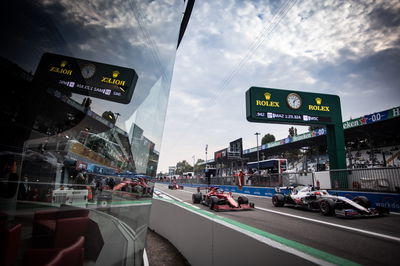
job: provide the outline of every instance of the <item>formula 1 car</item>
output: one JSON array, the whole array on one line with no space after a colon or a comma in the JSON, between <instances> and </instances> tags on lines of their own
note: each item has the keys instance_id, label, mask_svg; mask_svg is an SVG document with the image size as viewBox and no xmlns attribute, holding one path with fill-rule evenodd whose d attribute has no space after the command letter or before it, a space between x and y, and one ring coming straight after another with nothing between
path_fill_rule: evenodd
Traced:
<instances>
[{"instance_id":1,"label":"formula 1 car","mask_svg":"<svg viewBox=\"0 0 400 266\"><path fill-rule=\"evenodd\" d=\"M236 211L245 210L249 210L254 209L254 203L249 203L248 198L244 196L239 196L236 201L233 197L231 192L227 193L217 187L207 187L205 196L200 192L200 188L198 188L198 192L192 195L192 200L194 204L199 203L203 204L207 206L212 210L218 211L223 210Z\"/></svg>"},{"instance_id":2,"label":"formula 1 car","mask_svg":"<svg viewBox=\"0 0 400 266\"><path fill-rule=\"evenodd\" d=\"M168 184L168 188L172 190L179 189L183 189L183 186L182 185L178 185L176 182L172 182L169 186Z\"/></svg>"},{"instance_id":3,"label":"formula 1 car","mask_svg":"<svg viewBox=\"0 0 400 266\"><path fill-rule=\"evenodd\" d=\"M324 216L333 215L341 217L381 216L388 212L388 209L379 207L375 208L370 208L370 202L366 197L362 196L355 197L351 200L345 197L332 195L325 190L318 190L311 186L298 186L289 188L291 191L286 195L279 193L275 194L272 198L272 202L275 207L281 207L285 205L290 205L316 211L320 211Z\"/></svg>"},{"instance_id":4,"label":"formula 1 car","mask_svg":"<svg viewBox=\"0 0 400 266\"><path fill-rule=\"evenodd\" d=\"M125 180L118 184L114 186L113 191L116 192L120 191L125 195L133 196L138 197L151 197L152 195L153 190L151 186L149 186L144 178L134 178L136 179L129 180Z\"/></svg>"}]
</instances>

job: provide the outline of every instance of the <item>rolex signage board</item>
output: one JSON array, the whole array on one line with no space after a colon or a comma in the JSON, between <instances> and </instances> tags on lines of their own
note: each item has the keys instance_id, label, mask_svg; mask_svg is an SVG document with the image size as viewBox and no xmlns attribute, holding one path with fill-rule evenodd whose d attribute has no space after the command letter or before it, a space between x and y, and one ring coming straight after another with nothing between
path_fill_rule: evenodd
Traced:
<instances>
[{"instance_id":1,"label":"rolex signage board","mask_svg":"<svg viewBox=\"0 0 400 266\"><path fill-rule=\"evenodd\" d=\"M311 125L309 124L325 125L341 123L341 115L340 98L334 95L287 90L274 89L270 88L252 87L246 92L246 112L247 120L251 122L277 123L286 124Z\"/></svg>"},{"instance_id":2,"label":"rolex signage board","mask_svg":"<svg viewBox=\"0 0 400 266\"><path fill-rule=\"evenodd\" d=\"M67 94L75 93L121 103L128 104L131 100L136 84L138 77L135 70L128 68L80 59L66 56L49 53L44 53L34 76L34 81L38 86L55 89Z\"/></svg>"}]
</instances>

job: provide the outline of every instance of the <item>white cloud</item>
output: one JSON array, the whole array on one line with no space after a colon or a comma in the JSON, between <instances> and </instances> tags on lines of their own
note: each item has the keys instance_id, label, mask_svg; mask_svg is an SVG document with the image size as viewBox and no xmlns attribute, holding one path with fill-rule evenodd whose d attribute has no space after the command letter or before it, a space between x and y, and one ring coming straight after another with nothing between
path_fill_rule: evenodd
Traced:
<instances>
[{"instance_id":1,"label":"white cloud","mask_svg":"<svg viewBox=\"0 0 400 266\"><path fill-rule=\"evenodd\" d=\"M278 10L273 10L268 1L231 1L197 1L185 36L177 54L159 166L159 170L166 171L168 166L185 159L192 164L192 155L205 159L204 146L209 145L209 159L213 152L228 145L230 141L243 136L244 148L256 146L254 132L271 133L280 139L287 136L289 126L252 123L246 122L245 111L245 91L252 86L257 86L337 94L342 97L342 107L343 119L398 105L399 98L394 97L388 102L377 104L376 109L370 110L372 105L360 106L356 101L366 102L376 101L370 97L379 89L371 87L365 88L371 82L364 81L369 75L359 69L367 66L364 59L388 48L399 48L400 27L385 28L373 26L370 14L378 8L392 9L399 8L397 1L354 1L350 2L336 1L298 1L278 25L274 24ZM387 93L393 93L394 87L388 86ZM298 132L307 130L303 126ZM246 60L240 64L244 56Z\"/></svg>"}]
</instances>

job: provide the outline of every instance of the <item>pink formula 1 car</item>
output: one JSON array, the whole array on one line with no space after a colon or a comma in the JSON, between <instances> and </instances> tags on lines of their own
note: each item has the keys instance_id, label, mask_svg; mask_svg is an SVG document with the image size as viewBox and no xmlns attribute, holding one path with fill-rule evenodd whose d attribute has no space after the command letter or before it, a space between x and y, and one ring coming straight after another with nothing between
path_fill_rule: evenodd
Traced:
<instances>
[{"instance_id":1,"label":"pink formula 1 car","mask_svg":"<svg viewBox=\"0 0 400 266\"><path fill-rule=\"evenodd\" d=\"M250 210L254 209L254 203L249 203L248 198L244 196L239 196L236 201L233 197L231 192L227 193L221 190L217 187L208 187L204 195L200 192L200 188L198 188L198 192L192 195L192 199L193 203L200 203L210 207L211 210L219 211L222 210L234 211L245 210Z\"/></svg>"}]
</instances>

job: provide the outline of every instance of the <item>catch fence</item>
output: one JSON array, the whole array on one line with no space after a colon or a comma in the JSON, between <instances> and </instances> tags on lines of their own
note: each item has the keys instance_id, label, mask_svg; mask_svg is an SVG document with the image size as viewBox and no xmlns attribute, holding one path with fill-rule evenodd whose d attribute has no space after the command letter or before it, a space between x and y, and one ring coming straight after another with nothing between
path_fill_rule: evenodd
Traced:
<instances>
[{"instance_id":1,"label":"catch fence","mask_svg":"<svg viewBox=\"0 0 400 266\"><path fill-rule=\"evenodd\" d=\"M331 170L330 172L331 184L333 189L344 189L356 191L386 192L400 192L400 167L390 167L388 168L366 168L358 169L336 170Z\"/></svg>"},{"instance_id":2,"label":"catch fence","mask_svg":"<svg viewBox=\"0 0 400 266\"><path fill-rule=\"evenodd\" d=\"M400 167L390 167L388 168L371 168L357 169L331 170L329 173L325 172L326 179L324 184L330 184L326 188L354 191L383 192L391 192L400 193ZM297 173L269 174L261 175L246 175L243 185L247 186L268 187L299 185L311 185L318 186L320 181L322 182L321 172L299 172ZM223 185L238 185L238 181L237 176L225 176L223 177L211 177L213 178L198 177L187 179L177 179L176 181L181 184L198 184Z\"/></svg>"}]
</instances>

